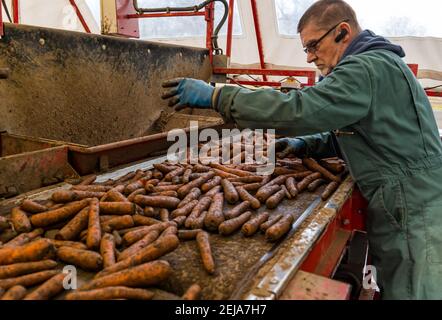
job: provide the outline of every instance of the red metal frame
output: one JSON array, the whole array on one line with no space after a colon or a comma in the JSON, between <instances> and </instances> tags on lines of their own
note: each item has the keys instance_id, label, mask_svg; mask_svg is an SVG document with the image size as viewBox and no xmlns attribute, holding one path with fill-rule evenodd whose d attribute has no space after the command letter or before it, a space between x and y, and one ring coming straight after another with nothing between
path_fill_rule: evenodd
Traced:
<instances>
[{"instance_id":1,"label":"red metal frame","mask_svg":"<svg viewBox=\"0 0 442 320\"><path fill-rule=\"evenodd\" d=\"M91 33L91 32L84 18L75 1L76 0L69 0L70 3L73 7L76 12L77 16L79 19L83 27L87 33ZM19 0L14 0L17 1Z\"/></svg>"},{"instance_id":2,"label":"red metal frame","mask_svg":"<svg viewBox=\"0 0 442 320\"><path fill-rule=\"evenodd\" d=\"M1 38L4 34L4 27L3 23L2 10L0 10L0 36Z\"/></svg>"},{"instance_id":3,"label":"red metal frame","mask_svg":"<svg viewBox=\"0 0 442 320\"><path fill-rule=\"evenodd\" d=\"M266 69L265 65L262 40L260 26L258 12L256 4L256 0L250 0L251 5L254 24L255 33L257 44L260 63L261 70L262 69ZM263 74L263 80L267 82L267 76Z\"/></svg>"},{"instance_id":4,"label":"red metal frame","mask_svg":"<svg viewBox=\"0 0 442 320\"><path fill-rule=\"evenodd\" d=\"M13 18L13 22L15 23L19 23L19 0L12 0L12 4Z\"/></svg>"},{"instance_id":5,"label":"red metal frame","mask_svg":"<svg viewBox=\"0 0 442 320\"><path fill-rule=\"evenodd\" d=\"M234 9L234 0L229 0L229 7L228 20L227 31L227 35L232 35L233 33L233 29ZM226 54L230 59L231 55L232 41L232 36L227 36L226 45Z\"/></svg>"}]
</instances>

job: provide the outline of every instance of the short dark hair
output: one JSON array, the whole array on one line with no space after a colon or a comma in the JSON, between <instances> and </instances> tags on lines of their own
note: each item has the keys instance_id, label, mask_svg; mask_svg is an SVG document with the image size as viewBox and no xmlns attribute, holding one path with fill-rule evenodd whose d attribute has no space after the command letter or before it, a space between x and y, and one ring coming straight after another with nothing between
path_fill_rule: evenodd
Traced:
<instances>
[{"instance_id":1,"label":"short dark hair","mask_svg":"<svg viewBox=\"0 0 442 320\"><path fill-rule=\"evenodd\" d=\"M297 29L299 34L306 26L306 25L312 21L315 23L318 28L323 29L327 29L343 20L348 20L348 23L354 28L361 31L356 15L355 11L351 7L351 6L344 1L340 0L319 0L309 7L300 20Z\"/></svg>"}]
</instances>

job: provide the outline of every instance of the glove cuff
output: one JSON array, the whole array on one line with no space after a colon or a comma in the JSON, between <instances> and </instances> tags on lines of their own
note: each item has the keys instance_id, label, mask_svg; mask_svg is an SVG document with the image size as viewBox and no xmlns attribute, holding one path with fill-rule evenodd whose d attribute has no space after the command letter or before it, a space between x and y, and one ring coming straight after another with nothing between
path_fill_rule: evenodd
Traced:
<instances>
[{"instance_id":1,"label":"glove cuff","mask_svg":"<svg viewBox=\"0 0 442 320\"><path fill-rule=\"evenodd\" d=\"M219 99L222 87L215 87L213 93L212 92L211 104L211 108L218 112L219 112L218 106L219 102Z\"/></svg>"}]
</instances>

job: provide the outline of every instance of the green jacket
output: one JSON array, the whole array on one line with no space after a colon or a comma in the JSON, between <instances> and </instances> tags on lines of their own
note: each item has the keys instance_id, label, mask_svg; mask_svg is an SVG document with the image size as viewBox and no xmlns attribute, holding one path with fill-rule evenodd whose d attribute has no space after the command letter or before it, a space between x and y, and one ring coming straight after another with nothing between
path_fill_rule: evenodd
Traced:
<instances>
[{"instance_id":1,"label":"green jacket","mask_svg":"<svg viewBox=\"0 0 442 320\"><path fill-rule=\"evenodd\" d=\"M431 106L423 89L408 67L399 56L387 50L379 49L345 57L328 76L315 86L286 94L270 89L254 91L231 86L224 87L219 94L217 109L227 122L234 121L240 128L275 128L279 133L291 136L301 136L307 142L307 154L321 156L330 151L331 133L317 134L339 130L337 140L354 179L369 202L368 213L368 230L373 259L383 285L385 298L442 298L442 146Z\"/></svg>"}]
</instances>

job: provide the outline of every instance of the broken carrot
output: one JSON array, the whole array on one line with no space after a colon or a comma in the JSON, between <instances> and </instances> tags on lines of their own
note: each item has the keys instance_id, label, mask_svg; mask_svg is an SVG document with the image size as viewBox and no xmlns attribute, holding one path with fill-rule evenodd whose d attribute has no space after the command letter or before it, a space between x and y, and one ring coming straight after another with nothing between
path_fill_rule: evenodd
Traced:
<instances>
[{"instance_id":1,"label":"broken carrot","mask_svg":"<svg viewBox=\"0 0 442 320\"><path fill-rule=\"evenodd\" d=\"M252 211L248 211L243 213L239 216L229 220L224 221L224 222L219 225L219 233L226 236L231 234L242 227L250 218L252 215Z\"/></svg>"},{"instance_id":2,"label":"broken carrot","mask_svg":"<svg viewBox=\"0 0 442 320\"><path fill-rule=\"evenodd\" d=\"M263 212L259 214L252 218L243 225L241 230L244 235L248 237L249 237L255 234L258 230L261 224L268 220L269 216L270 216L268 212Z\"/></svg>"},{"instance_id":3,"label":"broken carrot","mask_svg":"<svg viewBox=\"0 0 442 320\"><path fill-rule=\"evenodd\" d=\"M29 232L32 228L31 223L28 217L25 212L18 207L16 207L12 209L11 216L11 221L13 225L15 230L20 233Z\"/></svg>"},{"instance_id":4,"label":"broken carrot","mask_svg":"<svg viewBox=\"0 0 442 320\"><path fill-rule=\"evenodd\" d=\"M201 288L198 284L194 284L190 286L183 295L182 298L185 300L198 300L200 297L202 289Z\"/></svg>"}]
</instances>

